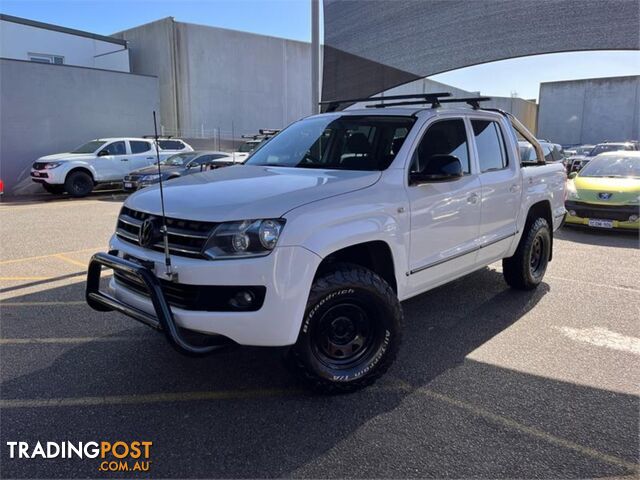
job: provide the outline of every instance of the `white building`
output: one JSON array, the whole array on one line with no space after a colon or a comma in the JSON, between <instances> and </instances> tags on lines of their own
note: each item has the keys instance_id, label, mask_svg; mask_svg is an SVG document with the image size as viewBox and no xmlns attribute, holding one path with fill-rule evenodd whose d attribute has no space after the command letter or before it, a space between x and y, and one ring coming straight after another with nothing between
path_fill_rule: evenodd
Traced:
<instances>
[{"instance_id":1,"label":"white building","mask_svg":"<svg viewBox=\"0 0 640 480\"><path fill-rule=\"evenodd\" d=\"M0 57L7 59L31 61L43 63L60 64L124 72L130 72L129 52L126 41L110 37L7 15L0 13Z\"/></svg>"}]
</instances>

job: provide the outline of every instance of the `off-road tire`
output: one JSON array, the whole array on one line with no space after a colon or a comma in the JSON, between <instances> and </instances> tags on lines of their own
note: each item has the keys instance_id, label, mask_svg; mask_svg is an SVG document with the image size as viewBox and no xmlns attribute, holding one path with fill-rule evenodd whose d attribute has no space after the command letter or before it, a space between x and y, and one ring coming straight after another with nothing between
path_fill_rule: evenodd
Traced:
<instances>
[{"instance_id":1,"label":"off-road tire","mask_svg":"<svg viewBox=\"0 0 640 480\"><path fill-rule=\"evenodd\" d=\"M46 183L42 183L42 186L45 191L51 194L60 194L64 193L65 189L64 185L55 185Z\"/></svg>"},{"instance_id":2,"label":"off-road tire","mask_svg":"<svg viewBox=\"0 0 640 480\"><path fill-rule=\"evenodd\" d=\"M386 372L395 359L401 340L403 315L399 300L393 290L380 276L361 266L349 264L338 264L335 268L316 279L312 286L298 339L287 356L293 370L314 390L323 393L332 394L352 392L372 384ZM344 348L347 358L332 358ZM345 342L353 335L352 343ZM349 355L355 356L350 364ZM358 342L362 343L358 350Z\"/></svg>"},{"instance_id":3,"label":"off-road tire","mask_svg":"<svg viewBox=\"0 0 640 480\"><path fill-rule=\"evenodd\" d=\"M65 180L64 189L73 197L80 198L89 195L93 189L94 185L93 178L87 173L83 171L73 171L68 174Z\"/></svg>"},{"instance_id":4,"label":"off-road tire","mask_svg":"<svg viewBox=\"0 0 640 480\"><path fill-rule=\"evenodd\" d=\"M528 221L517 249L512 257L503 259L502 264L504 277L507 284L513 288L521 290L533 290L542 282L549 260L551 249L551 231L547 220L543 218L539 218Z\"/></svg>"}]
</instances>

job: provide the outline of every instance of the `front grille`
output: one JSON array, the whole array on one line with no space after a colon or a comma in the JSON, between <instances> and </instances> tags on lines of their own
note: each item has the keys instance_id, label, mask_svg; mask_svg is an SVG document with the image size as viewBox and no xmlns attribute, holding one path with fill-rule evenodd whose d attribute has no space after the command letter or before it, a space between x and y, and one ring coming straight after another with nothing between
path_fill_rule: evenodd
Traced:
<instances>
[{"instance_id":1,"label":"front grille","mask_svg":"<svg viewBox=\"0 0 640 480\"><path fill-rule=\"evenodd\" d=\"M186 310L211 311L257 311L262 307L267 289L263 286L207 286L180 284L160 279L162 291L168 303L172 306ZM149 296L145 286L138 280L116 271L113 275L117 283L134 292L145 297ZM233 307L229 301L240 292L250 291L254 297L254 301L251 306L243 308Z\"/></svg>"},{"instance_id":2,"label":"front grille","mask_svg":"<svg viewBox=\"0 0 640 480\"><path fill-rule=\"evenodd\" d=\"M33 162L32 168L36 170L43 170L45 169L45 165L47 165L47 162L35 162L34 164Z\"/></svg>"},{"instance_id":3,"label":"front grille","mask_svg":"<svg viewBox=\"0 0 640 480\"><path fill-rule=\"evenodd\" d=\"M195 258L205 258L201 252L212 230L218 225L217 223L167 218L166 221L168 233L170 254ZM118 220L116 234L119 238L127 242L139 245L139 240L138 236L140 227L145 220L151 217L160 218L153 215L123 207ZM151 248L157 251L163 252L164 248L161 238Z\"/></svg>"},{"instance_id":4,"label":"front grille","mask_svg":"<svg viewBox=\"0 0 640 480\"><path fill-rule=\"evenodd\" d=\"M565 206L568 211L575 211L578 217L596 219L624 221L628 221L629 217L633 215L639 215L639 207L635 206L620 206L596 205L580 202L567 201Z\"/></svg>"}]
</instances>

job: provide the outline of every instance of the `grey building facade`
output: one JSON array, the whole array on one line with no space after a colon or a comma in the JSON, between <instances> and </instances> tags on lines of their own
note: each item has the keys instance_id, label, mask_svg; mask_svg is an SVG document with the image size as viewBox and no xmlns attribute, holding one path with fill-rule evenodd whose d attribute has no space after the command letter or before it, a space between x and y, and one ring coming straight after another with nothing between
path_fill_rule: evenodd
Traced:
<instances>
[{"instance_id":1,"label":"grey building facade","mask_svg":"<svg viewBox=\"0 0 640 480\"><path fill-rule=\"evenodd\" d=\"M611 141L640 140L640 76L615 77L542 83L540 87L538 125L538 136L565 145L571 145Z\"/></svg>"},{"instance_id":2,"label":"grey building facade","mask_svg":"<svg viewBox=\"0 0 640 480\"><path fill-rule=\"evenodd\" d=\"M311 46L307 43L213 27L178 22L170 17L114 34L118 38L126 40L130 48L132 72L158 76L160 88L160 106L163 133L192 139L220 137L223 141L246 134L256 133L259 128L280 128L311 113Z\"/></svg>"},{"instance_id":3,"label":"grey building facade","mask_svg":"<svg viewBox=\"0 0 640 480\"><path fill-rule=\"evenodd\" d=\"M72 66L37 63L28 61L0 59L0 176L5 184L5 192L9 194L25 194L43 191L30 180L30 166L39 156L68 151L91 139L114 136L136 136L153 133L151 111L158 108L158 78L120 72Z\"/></svg>"}]
</instances>

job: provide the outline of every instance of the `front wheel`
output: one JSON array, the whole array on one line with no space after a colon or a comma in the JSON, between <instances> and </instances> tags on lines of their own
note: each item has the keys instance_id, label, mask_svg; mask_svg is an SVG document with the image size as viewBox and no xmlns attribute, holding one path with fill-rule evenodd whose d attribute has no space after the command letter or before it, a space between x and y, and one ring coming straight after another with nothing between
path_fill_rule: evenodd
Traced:
<instances>
[{"instance_id":1,"label":"front wheel","mask_svg":"<svg viewBox=\"0 0 640 480\"><path fill-rule=\"evenodd\" d=\"M64 186L65 190L73 197L84 197L92 192L94 185L93 178L87 173L83 171L72 171L66 178Z\"/></svg>"},{"instance_id":2,"label":"front wheel","mask_svg":"<svg viewBox=\"0 0 640 480\"><path fill-rule=\"evenodd\" d=\"M290 359L300 376L316 390L325 393L345 393L360 389L371 384L387 371L395 358L401 339L402 311L397 297L389 285L375 273L360 266L344 264L316 279L312 287L298 340L290 353Z\"/></svg>"},{"instance_id":3,"label":"front wheel","mask_svg":"<svg viewBox=\"0 0 640 480\"><path fill-rule=\"evenodd\" d=\"M512 288L523 290L531 290L535 288L541 283L547 268L551 250L551 231L547 219L539 218L528 224L515 253L512 257L503 259L503 274L506 281Z\"/></svg>"}]
</instances>

